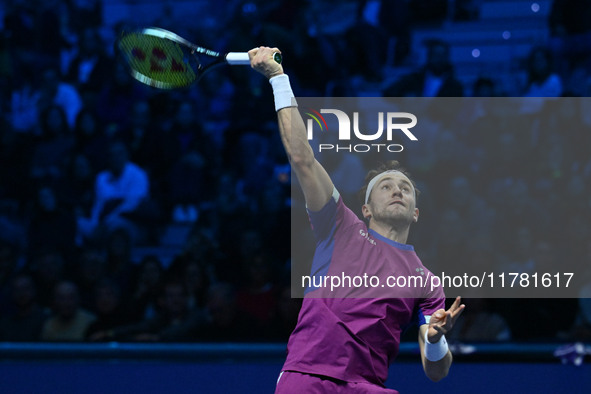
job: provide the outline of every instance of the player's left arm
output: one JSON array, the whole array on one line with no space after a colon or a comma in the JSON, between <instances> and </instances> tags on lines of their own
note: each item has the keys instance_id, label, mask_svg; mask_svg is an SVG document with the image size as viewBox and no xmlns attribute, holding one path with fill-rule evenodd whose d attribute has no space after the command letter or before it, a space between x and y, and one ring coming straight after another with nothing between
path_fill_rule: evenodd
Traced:
<instances>
[{"instance_id":1,"label":"player's left arm","mask_svg":"<svg viewBox=\"0 0 591 394\"><path fill-rule=\"evenodd\" d=\"M445 336L453 327L457 319L461 314L466 306L461 303L461 297L457 297L451 307L446 311L442 309L437 310L431 317L428 324L421 325L419 329L419 344L423 368L428 378L436 382L446 377L451 366L453 357L447 346ZM429 342L429 344L424 343L426 338Z\"/></svg>"}]
</instances>

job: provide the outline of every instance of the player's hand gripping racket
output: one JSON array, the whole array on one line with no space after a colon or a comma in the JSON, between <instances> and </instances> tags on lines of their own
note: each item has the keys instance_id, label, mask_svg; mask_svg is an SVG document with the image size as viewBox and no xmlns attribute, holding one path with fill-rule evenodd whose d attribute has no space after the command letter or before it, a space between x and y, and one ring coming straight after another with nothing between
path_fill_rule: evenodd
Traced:
<instances>
[{"instance_id":1,"label":"player's hand gripping racket","mask_svg":"<svg viewBox=\"0 0 591 394\"><path fill-rule=\"evenodd\" d=\"M146 84L157 88L166 89L185 87L199 80L205 72L218 65L224 64L237 65L250 65L248 53L244 52L231 52L223 54L194 44L176 34L161 28L150 27L137 31L126 33L118 40L118 47L130 70L132 76L139 81ZM282 63L281 53L274 53L274 60L278 63ZM208 61L206 65L202 60Z\"/></svg>"}]
</instances>

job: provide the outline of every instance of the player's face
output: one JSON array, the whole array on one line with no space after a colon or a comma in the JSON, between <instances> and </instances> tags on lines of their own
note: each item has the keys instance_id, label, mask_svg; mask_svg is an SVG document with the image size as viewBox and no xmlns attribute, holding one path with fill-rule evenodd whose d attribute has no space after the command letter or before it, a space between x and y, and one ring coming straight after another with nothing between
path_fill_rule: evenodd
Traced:
<instances>
[{"instance_id":1,"label":"player's face","mask_svg":"<svg viewBox=\"0 0 591 394\"><path fill-rule=\"evenodd\" d=\"M405 224L407 225L418 220L418 209L416 208L415 191L411 181L402 173L395 172L384 175L375 185L371 191L369 204L364 205L363 213L365 217L370 217L376 221L387 223Z\"/></svg>"}]
</instances>

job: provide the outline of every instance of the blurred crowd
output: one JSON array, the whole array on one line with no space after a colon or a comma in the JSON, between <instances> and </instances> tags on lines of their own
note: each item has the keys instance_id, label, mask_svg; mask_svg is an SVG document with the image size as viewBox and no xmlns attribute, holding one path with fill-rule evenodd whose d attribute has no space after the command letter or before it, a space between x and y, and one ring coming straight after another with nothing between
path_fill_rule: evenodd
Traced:
<instances>
[{"instance_id":1,"label":"blurred crowd","mask_svg":"<svg viewBox=\"0 0 591 394\"><path fill-rule=\"evenodd\" d=\"M290 209L293 205L290 170L278 136L271 89L266 80L246 67L219 68L188 90L158 91L140 84L130 76L114 50L117 35L135 27L133 20L105 25L102 0L6 0L0 37L0 194L0 341L285 341L296 322L300 300L290 297ZM414 29L454 21L477 20L480 1L361 0L338 3L287 0L263 1L228 0L225 7L205 5L215 23L201 24L175 16L173 1L151 23L220 51L264 45L281 47L296 96L355 96L368 85L385 97L491 97L512 96L545 97L588 96L591 91L590 6L576 13L571 12L580 0L555 0L548 22L550 41L544 46L533 45L522 66L528 81L510 92L494 77L484 75L467 87L454 72L449 43L435 39L427 43L425 63L415 65L410 41ZM591 109L585 101L547 100L529 111L533 119L546 114L532 132L504 132L503 123L513 120L502 108L489 108L463 123L438 124L432 146L425 146L420 157L390 157L401 160L421 183L422 222L411 239L427 266L462 260L528 272L560 259L591 261L591 154ZM591 307L582 299L472 300L454 336L460 341L591 339ZM157 253L134 257L137 248L158 247L171 225L191 229L170 262ZM388 71L409 68L413 69L389 81ZM348 162L338 169L346 178Z\"/></svg>"}]
</instances>

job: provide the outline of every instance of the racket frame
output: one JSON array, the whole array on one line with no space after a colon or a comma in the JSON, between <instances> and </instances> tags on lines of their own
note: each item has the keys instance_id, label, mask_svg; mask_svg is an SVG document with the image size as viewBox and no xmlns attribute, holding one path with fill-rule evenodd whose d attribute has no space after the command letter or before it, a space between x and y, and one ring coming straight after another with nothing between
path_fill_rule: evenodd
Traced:
<instances>
[{"instance_id":1,"label":"racket frame","mask_svg":"<svg viewBox=\"0 0 591 394\"><path fill-rule=\"evenodd\" d=\"M168 40L186 47L190 50L190 54L194 56L197 67L193 67L188 64L187 65L195 70L195 79L186 85L176 85L154 79L136 70L130 64L127 60L128 67L133 78L145 84L162 89L170 89L184 87L196 82L211 68L224 63L232 65L250 65L250 60L247 52L231 52L223 54L219 52L199 46L187 40L175 33L159 27L148 27L129 33L132 34L141 34ZM197 54L205 55L214 59L213 61L204 66L199 60ZM277 63L281 63L282 59L280 52L276 52L273 57ZM125 35L119 40L124 38Z\"/></svg>"}]
</instances>

